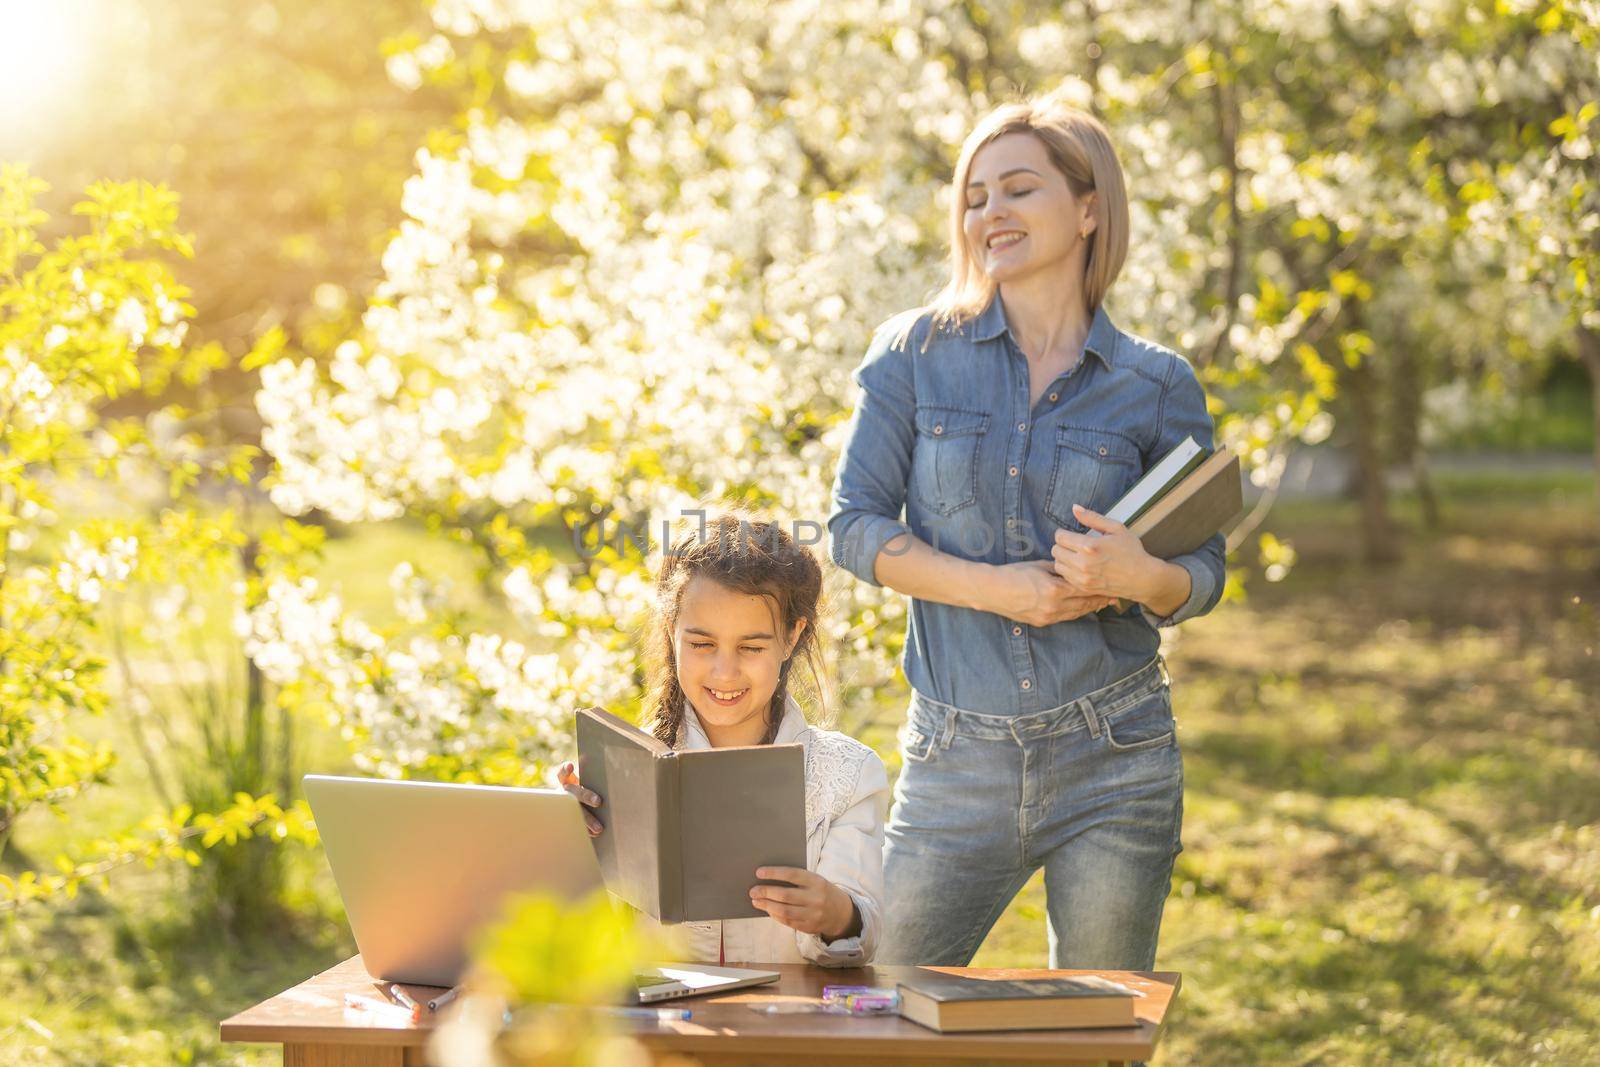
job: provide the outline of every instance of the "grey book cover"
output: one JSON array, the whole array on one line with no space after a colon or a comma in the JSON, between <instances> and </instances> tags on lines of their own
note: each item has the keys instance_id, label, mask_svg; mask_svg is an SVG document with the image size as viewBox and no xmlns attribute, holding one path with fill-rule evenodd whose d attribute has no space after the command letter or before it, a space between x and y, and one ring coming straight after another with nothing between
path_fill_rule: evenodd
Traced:
<instances>
[{"instance_id":1,"label":"grey book cover","mask_svg":"<svg viewBox=\"0 0 1600 1067\"><path fill-rule=\"evenodd\" d=\"M759 881L754 872L760 866L806 867L803 746L794 744L677 751L613 714L594 707L577 713L580 782L604 798L596 813L606 830L592 840L608 890L623 900L665 923L765 916L749 902L749 889Z\"/></svg>"}]
</instances>

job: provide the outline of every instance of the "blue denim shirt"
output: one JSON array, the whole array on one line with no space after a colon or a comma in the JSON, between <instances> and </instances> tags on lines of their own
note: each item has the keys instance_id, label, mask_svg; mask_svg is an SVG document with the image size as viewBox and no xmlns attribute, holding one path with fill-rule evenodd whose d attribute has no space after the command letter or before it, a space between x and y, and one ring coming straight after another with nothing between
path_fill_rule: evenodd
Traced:
<instances>
[{"instance_id":1,"label":"blue denim shirt","mask_svg":"<svg viewBox=\"0 0 1600 1067\"><path fill-rule=\"evenodd\" d=\"M1147 469L1188 434L1211 447L1214 430L1202 389L1190 365L1173 351L1119 330L1101 308L1094 316L1081 360L1051 384L1030 411L1028 365L1007 324L999 296L960 330L941 328L922 352L932 314L908 312L880 326L853 378L862 388L833 488L833 510L828 521L834 562L876 585L875 560L886 543L907 530L946 554L996 564L1050 558L1057 528L1085 531L1071 511L1076 502L1103 514ZM1157 655L1158 628L1205 613L1219 601L1224 585L1224 538L1218 534L1194 552L1173 559L1191 575L1191 595L1170 617L1155 617L1139 605L1120 615L1114 608L1041 628L1020 624L997 614L912 598L904 657L905 673L914 690L935 700L988 714L1026 714L1056 708L1130 674ZM891 340L914 314L915 322L903 346Z\"/></svg>"}]
</instances>

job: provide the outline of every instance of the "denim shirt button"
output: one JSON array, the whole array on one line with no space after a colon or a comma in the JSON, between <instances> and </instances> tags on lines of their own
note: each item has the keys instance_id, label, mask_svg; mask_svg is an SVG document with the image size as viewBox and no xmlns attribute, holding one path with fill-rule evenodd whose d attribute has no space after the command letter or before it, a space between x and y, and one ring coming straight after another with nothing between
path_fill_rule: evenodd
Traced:
<instances>
[{"instance_id":1,"label":"denim shirt button","mask_svg":"<svg viewBox=\"0 0 1600 1067\"><path fill-rule=\"evenodd\" d=\"M1048 399L1053 402L1058 399L1058 394L1053 392L1049 394Z\"/></svg>"},{"instance_id":2,"label":"denim shirt button","mask_svg":"<svg viewBox=\"0 0 1600 1067\"><path fill-rule=\"evenodd\" d=\"M1027 679L1023 679L1021 682L1021 688L1024 690L1031 690L1031 680Z\"/></svg>"},{"instance_id":3,"label":"denim shirt button","mask_svg":"<svg viewBox=\"0 0 1600 1067\"><path fill-rule=\"evenodd\" d=\"M1018 428L1019 432L1026 432L1027 426L1028 425L1024 422L1018 424Z\"/></svg>"},{"instance_id":4,"label":"denim shirt button","mask_svg":"<svg viewBox=\"0 0 1600 1067\"><path fill-rule=\"evenodd\" d=\"M941 435L943 431L943 427L942 424L936 424L933 429L933 433L936 435Z\"/></svg>"},{"instance_id":5,"label":"denim shirt button","mask_svg":"<svg viewBox=\"0 0 1600 1067\"><path fill-rule=\"evenodd\" d=\"M1098 447L1098 453L1101 457L1107 455L1107 450L1106 446L1102 445Z\"/></svg>"},{"instance_id":6,"label":"denim shirt button","mask_svg":"<svg viewBox=\"0 0 1600 1067\"><path fill-rule=\"evenodd\" d=\"M1020 636L1022 633L1022 627L1014 625L1012 630L1013 636Z\"/></svg>"},{"instance_id":7,"label":"denim shirt button","mask_svg":"<svg viewBox=\"0 0 1600 1067\"><path fill-rule=\"evenodd\" d=\"M1011 466L1009 469L1009 475L1013 477L1017 476L1018 472L1018 468L1015 466Z\"/></svg>"}]
</instances>

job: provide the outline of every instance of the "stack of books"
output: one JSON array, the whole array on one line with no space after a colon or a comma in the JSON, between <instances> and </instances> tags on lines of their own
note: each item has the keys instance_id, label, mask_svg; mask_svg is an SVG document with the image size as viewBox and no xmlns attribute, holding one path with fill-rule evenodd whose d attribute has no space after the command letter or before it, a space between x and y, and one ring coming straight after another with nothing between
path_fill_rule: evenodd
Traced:
<instances>
[{"instance_id":1,"label":"stack of books","mask_svg":"<svg viewBox=\"0 0 1600 1067\"><path fill-rule=\"evenodd\" d=\"M1239 514L1243 507L1241 472L1238 457L1227 447L1211 453L1191 437L1186 437L1131 487L1106 513L1107 517L1128 527L1141 541L1149 554L1165 560L1197 549Z\"/></svg>"},{"instance_id":2,"label":"stack of books","mask_svg":"<svg viewBox=\"0 0 1600 1067\"><path fill-rule=\"evenodd\" d=\"M1227 447L1211 452L1190 437L1186 437L1138 480L1106 513L1106 517L1123 524L1140 539L1147 553L1166 560L1195 550L1230 524L1243 509L1241 467L1237 456ZM1131 605L1120 599L1113 605L1118 612L1126 612Z\"/></svg>"}]
</instances>

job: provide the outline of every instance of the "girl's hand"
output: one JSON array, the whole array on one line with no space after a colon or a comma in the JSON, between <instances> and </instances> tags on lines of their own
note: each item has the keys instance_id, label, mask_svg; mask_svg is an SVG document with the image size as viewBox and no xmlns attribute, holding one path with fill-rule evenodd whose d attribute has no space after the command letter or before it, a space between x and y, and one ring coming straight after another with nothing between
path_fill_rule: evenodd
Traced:
<instances>
[{"instance_id":1,"label":"girl's hand","mask_svg":"<svg viewBox=\"0 0 1600 1067\"><path fill-rule=\"evenodd\" d=\"M1032 626L1044 626L1081 617L1099 610L1111 603L1114 598L1098 595L1091 595L1064 579L1050 562L1041 559L1000 565L996 571L995 597L990 610L1012 620Z\"/></svg>"},{"instance_id":2,"label":"girl's hand","mask_svg":"<svg viewBox=\"0 0 1600 1067\"><path fill-rule=\"evenodd\" d=\"M593 791L580 785L576 764L570 760L560 765L557 771L557 782L568 792L579 800L588 832L591 837L598 836L604 829L603 823L592 813L591 809L598 808L603 802L601 797Z\"/></svg>"},{"instance_id":3,"label":"girl's hand","mask_svg":"<svg viewBox=\"0 0 1600 1067\"><path fill-rule=\"evenodd\" d=\"M1081 534L1062 529L1057 531L1053 548L1054 571L1059 577L1088 594L1144 602L1154 570L1166 563L1148 555L1138 537L1121 524L1079 505L1074 505L1074 513L1085 526L1100 535Z\"/></svg>"},{"instance_id":4,"label":"girl's hand","mask_svg":"<svg viewBox=\"0 0 1600 1067\"><path fill-rule=\"evenodd\" d=\"M853 900L845 891L821 876L805 869L786 867L763 867L756 870L756 877L790 882L794 886L755 885L750 891L752 903L780 923L802 933L815 934L827 943L860 933L860 918Z\"/></svg>"}]
</instances>

